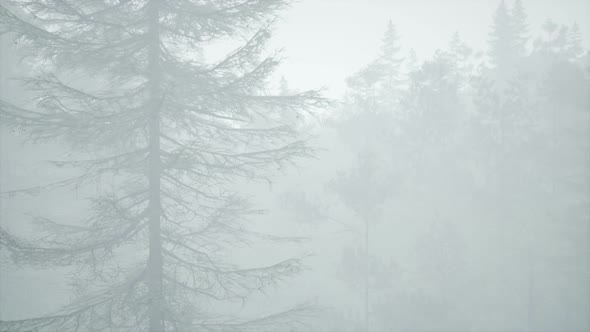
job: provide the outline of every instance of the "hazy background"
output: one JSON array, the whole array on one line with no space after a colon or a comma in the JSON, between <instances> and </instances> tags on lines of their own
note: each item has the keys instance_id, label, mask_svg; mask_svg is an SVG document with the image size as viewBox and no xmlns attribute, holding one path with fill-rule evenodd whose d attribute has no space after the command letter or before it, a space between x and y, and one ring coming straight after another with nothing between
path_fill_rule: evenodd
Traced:
<instances>
[{"instance_id":1,"label":"hazy background","mask_svg":"<svg viewBox=\"0 0 590 332\"><path fill-rule=\"evenodd\" d=\"M280 70L295 87L327 86L332 96L336 96L343 91L345 85L344 80L351 72L359 69L373 58L378 49L387 21L391 20L396 24L405 50L413 49L422 60L447 44L454 32L458 32L468 45L479 51L484 51L487 45L489 29L498 1L492 0L460 0L441 1L419 0L413 1L391 0L344 1L332 0L300 0L288 11L284 13L284 20L276 29L276 34L271 43L277 47L286 49L286 60ZM542 24L549 18L557 22L579 23L582 32L590 31L589 13L590 9L590 2L582 0L540 0L526 2L531 32L538 33ZM583 36L586 47L590 44L590 35L584 32Z\"/></svg>"},{"instance_id":2,"label":"hazy background","mask_svg":"<svg viewBox=\"0 0 590 332\"><path fill-rule=\"evenodd\" d=\"M294 168L278 169L271 182L235 183L236 188L252 197L256 207L267 211L248 224L259 232L308 238L303 243L259 243L235 249L230 256L241 265L267 264L288 256L303 256L308 267L300 276L234 310L255 315L263 308L285 308L294 303L309 302L323 308L309 326L295 330L300 332L479 331L590 332L590 92L589 88L590 0L525 0L531 40L544 33L541 27L548 19L563 25L579 24L585 54L569 60L529 48L523 71L528 74L516 91L488 93L477 78L497 79L488 57L490 28L498 0L389 0L299 0L278 20L270 48L284 48L285 61L272 79L272 89L278 90L283 76L290 92L323 87L335 103L318 116L292 120L296 127L313 138L312 144L319 148L315 158L302 160ZM3 264L0 268L0 319L20 319L52 312L71 299L66 268L39 270ZM49 182L66 173L49 168L43 161L67 154L67 148L54 144L25 144L16 132L2 128L0 146L0 181L3 191ZM1 197L0 224L22 235L31 235L28 214L45 214L75 222L87 207L84 191L61 190L32 197ZM360 76L377 58L390 19L400 36L401 55L415 50L418 63L403 74L404 86L390 95L370 95L381 87L352 87L348 78ZM29 70L18 63L7 37L0 43L0 98L27 101L30 97L9 77ZM448 60L449 42L456 31L472 52L468 60ZM100 192L105 184L94 184L87 190ZM366 106L370 101L380 105L385 111ZM366 327L367 291L370 322ZM502 112L509 114L504 119L493 118ZM444 56L434 56L441 49Z\"/></svg>"}]
</instances>

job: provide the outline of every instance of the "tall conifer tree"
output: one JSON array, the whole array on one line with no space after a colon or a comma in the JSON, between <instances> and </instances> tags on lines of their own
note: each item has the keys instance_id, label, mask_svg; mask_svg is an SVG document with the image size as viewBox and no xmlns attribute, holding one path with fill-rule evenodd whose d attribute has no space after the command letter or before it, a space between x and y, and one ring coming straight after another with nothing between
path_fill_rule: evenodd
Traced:
<instances>
[{"instance_id":1,"label":"tall conifer tree","mask_svg":"<svg viewBox=\"0 0 590 332\"><path fill-rule=\"evenodd\" d=\"M492 26L489 37L490 47L489 54L491 63L501 77L506 78L512 71L518 56L518 42L514 32L514 26L511 14L504 0L502 0L494 15Z\"/></svg>"},{"instance_id":2,"label":"tall conifer tree","mask_svg":"<svg viewBox=\"0 0 590 332\"><path fill-rule=\"evenodd\" d=\"M580 29L578 23L574 23L569 30L568 41L568 50L572 58L576 58L580 57L584 54L584 50L582 44L582 37Z\"/></svg>"},{"instance_id":3,"label":"tall conifer tree","mask_svg":"<svg viewBox=\"0 0 590 332\"><path fill-rule=\"evenodd\" d=\"M404 60L404 58L401 53L400 37L399 36L396 27L390 20L382 40L381 53L378 61L382 69L383 80L384 80L382 88L385 90L384 93L392 93L399 88L402 81L401 73Z\"/></svg>"},{"instance_id":4,"label":"tall conifer tree","mask_svg":"<svg viewBox=\"0 0 590 332\"><path fill-rule=\"evenodd\" d=\"M525 8L522 0L515 0L511 13L513 27L515 36L515 42L519 56L525 56L527 51L527 46L529 39L529 29L527 21L527 16Z\"/></svg>"},{"instance_id":5,"label":"tall conifer tree","mask_svg":"<svg viewBox=\"0 0 590 332\"><path fill-rule=\"evenodd\" d=\"M372 112L387 111L391 112L396 105L399 94L404 82L403 73L403 65L406 60L402 53L399 35L395 26L390 20L383 36L379 55L370 63L361 70L347 79L349 95L356 105L355 107L364 109Z\"/></svg>"},{"instance_id":6,"label":"tall conifer tree","mask_svg":"<svg viewBox=\"0 0 590 332\"><path fill-rule=\"evenodd\" d=\"M314 91L285 96L267 95L267 78L280 62L277 56L263 52L270 35L270 24L288 4L288 0L92 0L5 0L0 7L0 32L14 35L22 53L39 61L40 74L23 79L28 89L37 95L36 103L29 107L0 100L0 118L3 124L26 129L34 141L60 141L85 157L80 159L54 162L56 166L83 170L79 176L35 189L83 185L110 178L112 189L91 198L91 209L83 224L71 226L43 218L48 233L41 239L29 242L1 229L0 242L17 262L51 267L60 265L78 268L74 280L88 293L56 314L33 319L0 322L0 331L72 330L155 331L216 331L277 330L279 325L291 324L303 311L298 309L253 320L230 319L216 313L207 303L231 300L243 301L253 292L262 291L300 270L300 261L292 258L267 267L243 269L224 259L224 249L260 236L244 228L244 220L256 212L235 189L235 180L265 178L267 169L275 169L297 157L306 156L312 151L283 118L280 112L304 112L323 105L325 100ZM209 63L203 62L200 52L216 42L244 36L247 41L228 55Z\"/></svg>"}]
</instances>

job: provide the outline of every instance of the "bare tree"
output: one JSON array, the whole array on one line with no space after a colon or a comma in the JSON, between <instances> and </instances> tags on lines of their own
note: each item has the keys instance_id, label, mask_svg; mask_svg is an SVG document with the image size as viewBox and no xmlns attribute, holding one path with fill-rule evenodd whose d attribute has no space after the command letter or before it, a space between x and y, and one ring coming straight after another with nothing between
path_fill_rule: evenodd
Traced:
<instances>
[{"instance_id":1,"label":"bare tree","mask_svg":"<svg viewBox=\"0 0 590 332\"><path fill-rule=\"evenodd\" d=\"M56 314L32 319L0 322L0 330L73 330L226 331L267 330L289 325L308 313L305 306L260 318L244 320L214 314L207 301L245 300L253 292L262 291L301 270L300 259L289 259L270 266L246 269L235 266L222 257L225 248L266 236L247 231L242 222L257 212L237 193L235 183L241 179L265 179L269 171L313 152L284 119L283 112L307 112L326 104L317 91L281 96L269 95L265 88L268 78L279 63L279 54L265 55L264 48L277 13L288 5L288 0L3 0L0 9L0 32L12 34L19 49L40 67L38 74L23 79L26 88L38 97L31 107L0 101L0 118L3 124L25 129L35 141L57 141L69 145L82 159L54 161L55 166L82 170L78 176L18 192L25 193L67 186L83 186L109 178L113 187L91 199L92 208L83 225L69 225L45 218L37 218L46 231L41 239L23 240L2 229L0 243L16 262L49 266L76 266L75 282L86 294ZM218 61L202 61L202 51L210 45L237 37L247 41Z\"/></svg>"}]
</instances>

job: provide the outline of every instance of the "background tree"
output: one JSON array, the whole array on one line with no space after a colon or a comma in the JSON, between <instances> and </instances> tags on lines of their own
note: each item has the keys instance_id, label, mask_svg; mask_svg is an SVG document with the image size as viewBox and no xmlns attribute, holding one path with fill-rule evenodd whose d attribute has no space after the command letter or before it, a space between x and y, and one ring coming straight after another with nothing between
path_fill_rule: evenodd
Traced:
<instances>
[{"instance_id":1,"label":"background tree","mask_svg":"<svg viewBox=\"0 0 590 332\"><path fill-rule=\"evenodd\" d=\"M480 158L489 160L482 163L487 184L482 193L489 197L487 204L498 234L497 238L501 244L499 271L508 271L527 267L520 273L527 287L522 289L524 325L530 330L547 328L552 325L560 310L555 308L552 315L540 315L540 306L551 306L542 299L566 303L558 293L540 295L541 289L551 289L555 283L580 280L588 267L579 256L583 251L577 247L582 241L570 231L588 228L578 222L588 214L574 207L575 202L587 201L589 192L583 194L567 188L561 175L568 174L570 186L588 176L577 167L588 164L587 153L581 153L588 140L587 113L575 111L587 103L581 91L588 88L584 60L573 55L569 27L548 20L543 26L545 36L537 39L532 50L527 51L515 68L513 75L502 86L483 84L488 87L475 93L476 106L475 121L479 123L477 136L481 139L479 149L486 154ZM542 243L563 244L562 250L551 249ZM481 74L485 81L494 82L493 72ZM506 284L510 284L511 274L498 277ZM570 295L570 301L580 304L576 296ZM569 208L556 208L565 203ZM514 284L510 289L519 290ZM515 257L514 252L522 253Z\"/></svg>"},{"instance_id":2,"label":"background tree","mask_svg":"<svg viewBox=\"0 0 590 332\"><path fill-rule=\"evenodd\" d=\"M242 222L257 212L236 191L238 181L265 178L266 171L312 153L288 123L281 122L283 112L306 112L325 103L315 91L283 96L267 95L266 80L279 63L278 56L262 52L270 34L270 23L289 2L280 0L216 1L162 0L102 1L44 0L2 2L0 9L0 32L13 34L20 51L40 68L35 75L22 80L37 96L34 105L17 105L8 101L0 102L0 116L4 125L26 129L33 141L57 141L69 145L81 159L54 161L54 166L78 169L79 175L50 184L18 191L24 193L65 186L81 187L107 179L113 184L103 193L90 198L91 208L83 224L58 222L41 217L37 218L47 232L41 239L23 240L2 228L0 242L16 262L52 267L58 265L78 267L73 280L87 293L56 314L30 319L0 322L0 330L79 329L145 330L156 331L205 329L210 331L261 330L292 324L306 311L302 307L252 320L241 320L214 313L220 302L232 300L244 301L251 293L264 290L302 269L298 258L259 268L242 268L227 261L227 248L264 236L245 230ZM248 41L223 58L208 62L201 60L206 45L238 36Z\"/></svg>"},{"instance_id":3,"label":"background tree","mask_svg":"<svg viewBox=\"0 0 590 332\"><path fill-rule=\"evenodd\" d=\"M527 46L529 39L529 29L527 21L528 17L522 0L515 0L513 6L511 13L512 23L514 31L518 55L525 56L527 52Z\"/></svg>"},{"instance_id":4,"label":"background tree","mask_svg":"<svg viewBox=\"0 0 590 332\"><path fill-rule=\"evenodd\" d=\"M403 86L404 82L403 74L405 58L402 54L402 48L396 26L389 20L382 42L380 55L377 61L382 72L383 80L380 87L380 96L384 101L386 110L392 112L397 104L400 92Z\"/></svg>"},{"instance_id":5,"label":"background tree","mask_svg":"<svg viewBox=\"0 0 590 332\"><path fill-rule=\"evenodd\" d=\"M363 242L364 248L360 250L364 259L364 265L362 268L364 279L364 305L365 331L369 331L370 327L370 294L372 274L371 273L372 268L379 268L376 266L371 266L370 243L370 225L379 221L381 207L391 193L391 185L389 182L389 177L385 174L387 171L380 159L367 152L358 156L358 165L347 174L341 174L327 185L340 198L347 208L354 212L365 229L359 232L364 237ZM344 259L345 265L342 267L347 268L346 261L351 262L354 267L359 268L358 263L358 256L355 263L355 257L345 253Z\"/></svg>"},{"instance_id":6,"label":"background tree","mask_svg":"<svg viewBox=\"0 0 590 332\"><path fill-rule=\"evenodd\" d=\"M347 81L348 92L347 99L358 107L362 108L369 112L393 111L397 101L401 89L404 82L403 67L406 60L402 53L399 36L396 28L392 21L389 21L381 42L380 52L376 58L362 69L348 78Z\"/></svg>"},{"instance_id":7,"label":"background tree","mask_svg":"<svg viewBox=\"0 0 590 332\"><path fill-rule=\"evenodd\" d=\"M489 36L489 44L490 42L489 54L491 63L497 74L498 78L505 79L509 78L514 70L513 66L516 64L520 50L520 40L515 31L517 27L509 9L504 0L502 0L497 8L493 18L493 22Z\"/></svg>"},{"instance_id":8,"label":"background tree","mask_svg":"<svg viewBox=\"0 0 590 332\"><path fill-rule=\"evenodd\" d=\"M574 23L571 28L569 32L568 40L569 42L569 49L571 56L576 57L580 57L584 55L584 49L582 45L582 37L580 29L578 24Z\"/></svg>"}]
</instances>

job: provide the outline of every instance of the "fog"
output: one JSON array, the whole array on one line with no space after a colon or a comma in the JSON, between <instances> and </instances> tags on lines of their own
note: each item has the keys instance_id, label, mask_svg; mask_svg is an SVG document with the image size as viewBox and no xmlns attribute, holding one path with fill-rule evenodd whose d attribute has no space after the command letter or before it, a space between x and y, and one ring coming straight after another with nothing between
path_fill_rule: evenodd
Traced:
<instances>
[{"instance_id":1,"label":"fog","mask_svg":"<svg viewBox=\"0 0 590 332\"><path fill-rule=\"evenodd\" d=\"M461 0L448 1L326 0L0 0L0 331L298 331L302 332L477 331L590 331L590 1Z\"/></svg>"}]
</instances>

